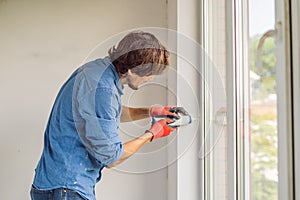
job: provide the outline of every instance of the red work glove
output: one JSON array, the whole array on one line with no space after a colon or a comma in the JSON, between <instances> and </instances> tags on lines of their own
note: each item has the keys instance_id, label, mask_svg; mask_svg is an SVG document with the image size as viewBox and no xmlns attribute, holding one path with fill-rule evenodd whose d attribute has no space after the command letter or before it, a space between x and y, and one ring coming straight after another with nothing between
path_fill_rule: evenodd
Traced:
<instances>
[{"instance_id":1,"label":"red work glove","mask_svg":"<svg viewBox=\"0 0 300 200\"><path fill-rule=\"evenodd\" d=\"M163 119L161 120L160 120L154 123L150 129L149 130L153 135L153 139L152 137L151 141L154 139L164 137L169 135L170 133L171 132L175 130L175 128L173 128L167 125L167 123L169 123L173 122L172 120L168 119Z\"/></svg>"},{"instance_id":2,"label":"red work glove","mask_svg":"<svg viewBox=\"0 0 300 200\"><path fill-rule=\"evenodd\" d=\"M152 108L151 106L150 112L150 116L152 117L163 116L161 115L165 116L169 115L177 117L175 116L178 116L174 113L169 111L170 109L176 107L174 106L167 106L163 107L159 106L153 106Z\"/></svg>"}]
</instances>

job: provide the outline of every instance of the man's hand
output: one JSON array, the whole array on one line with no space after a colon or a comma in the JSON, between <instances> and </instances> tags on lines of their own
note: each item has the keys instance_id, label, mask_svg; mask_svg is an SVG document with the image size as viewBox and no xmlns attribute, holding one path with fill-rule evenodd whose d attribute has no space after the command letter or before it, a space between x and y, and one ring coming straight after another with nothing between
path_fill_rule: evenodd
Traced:
<instances>
[{"instance_id":1,"label":"man's hand","mask_svg":"<svg viewBox=\"0 0 300 200\"><path fill-rule=\"evenodd\" d=\"M152 125L152 126L149 130L153 135L153 139L152 137L151 141L154 139L164 137L169 135L170 133L171 132L175 130L175 129L167 125L169 123L173 122L172 120L168 119L163 119L161 120L160 120Z\"/></svg>"},{"instance_id":2,"label":"man's hand","mask_svg":"<svg viewBox=\"0 0 300 200\"><path fill-rule=\"evenodd\" d=\"M158 106L154 106L150 108L150 115L151 117L164 116L174 116L176 118L178 117L177 114L173 113L175 112L170 112L170 109L175 108L175 106L168 106L162 107Z\"/></svg>"}]
</instances>

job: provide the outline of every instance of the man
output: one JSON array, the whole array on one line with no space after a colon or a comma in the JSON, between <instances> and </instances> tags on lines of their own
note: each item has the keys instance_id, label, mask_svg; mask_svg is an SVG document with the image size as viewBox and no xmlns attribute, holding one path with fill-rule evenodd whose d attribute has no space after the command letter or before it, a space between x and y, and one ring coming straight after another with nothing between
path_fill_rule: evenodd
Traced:
<instances>
[{"instance_id":1,"label":"man","mask_svg":"<svg viewBox=\"0 0 300 200\"><path fill-rule=\"evenodd\" d=\"M118 130L120 121L125 122L161 115L176 115L168 110L172 107L133 108L122 106L121 99L123 92L123 85L127 85L134 90L138 89L140 85L150 80L156 75L162 74L167 68L169 64L169 53L153 34L143 32L132 32L125 36L119 43L117 47L113 47L108 51L109 56L87 63L76 70L61 88L54 103L45 132L44 141L44 147L41 158L37 166L33 184L31 190L31 196L32 200L52 199L56 200L63 199L84 199L95 200L94 186L101 178L101 172L104 167L108 168L118 165L136 152L141 147L154 139L169 135L174 129L167 125L171 120L164 119L155 123L139 137L123 144L119 137Z\"/></svg>"}]
</instances>

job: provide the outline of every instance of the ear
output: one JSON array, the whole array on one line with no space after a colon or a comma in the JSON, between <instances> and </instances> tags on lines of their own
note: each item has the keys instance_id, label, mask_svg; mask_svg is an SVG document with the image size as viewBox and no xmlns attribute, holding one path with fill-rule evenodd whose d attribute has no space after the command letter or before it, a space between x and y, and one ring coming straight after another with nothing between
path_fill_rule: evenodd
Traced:
<instances>
[{"instance_id":1,"label":"ear","mask_svg":"<svg viewBox=\"0 0 300 200\"><path fill-rule=\"evenodd\" d=\"M126 73L122 74L120 74L120 77L125 78L128 76L128 70Z\"/></svg>"}]
</instances>

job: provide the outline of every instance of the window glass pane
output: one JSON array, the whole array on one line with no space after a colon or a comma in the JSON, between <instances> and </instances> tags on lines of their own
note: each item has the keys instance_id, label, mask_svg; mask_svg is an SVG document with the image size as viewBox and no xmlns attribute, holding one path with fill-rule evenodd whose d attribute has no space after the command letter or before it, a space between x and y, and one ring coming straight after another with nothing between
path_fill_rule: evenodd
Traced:
<instances>
[{"instance_id":1,"label":"window glass pane","mask_svg":"<svg viewBox=\"0 0 300 200\"><path fill-rule=\"evenodd\" d=\"M251 143L251 196L253 200L273 200L278 198L278 189L277 146L277 106L276 83L276 73L275 66L276 62L275 49L275 33L274 29L275 19L275 4L274 0L266 0L262 1L258 0L249 0L249 47L250 91L250 121Z\"/></svg>"}]
</instances>

